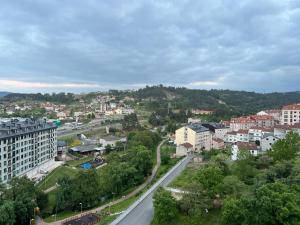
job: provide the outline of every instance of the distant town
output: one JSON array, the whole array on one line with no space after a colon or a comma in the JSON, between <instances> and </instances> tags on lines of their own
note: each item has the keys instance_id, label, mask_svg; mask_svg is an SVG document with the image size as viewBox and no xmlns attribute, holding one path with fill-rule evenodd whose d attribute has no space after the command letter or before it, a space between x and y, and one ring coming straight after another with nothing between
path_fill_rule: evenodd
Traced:
<instances>
[{"instance_id":1,"label":"distant town","mask_svg":"<svg viewBox=\"0 0 300 225\"><path fill-rule=\"evenodd\" d=\"M232 185L252 188L261 169L270 168L285 157L275 155L282 150L281 144L293 137L293 143L297 146L300 132L300 103L292 99L286 100L284 95L278 99L279 103L266 99L258 106L255 99L241 104L231 100L236 92L213 91L191 93L188 89L175 89L170 87L154 86L135 91L114 91L83 94L20 94L8 93L0 99L0 178L5 195L10 196L12 191L19 188L32 199L31 211L23 214L24 218L32 224L75 224L77 220L84 224L160 224L166 216L157 212L169 210L168 205L159 205L167 199L183 207L197 207L201 213L197 214L185 214L185 208L174 208L174 218L179 214L186 221L188 217L204 219L206 215L215 214L214 218L220 221L224 216L221 210L227 210L225 198L234 196ZM195 191L209 202L199 205L191 199ZM298 149L297 148L286 154L288 160L296 158ZM24 213L12 208L10 214ZM248 99L251 93L238 93ZM144 208L150 208L149 214L142 214ZM10 220L22 224L17 216ZM239 195L243 196L241 188L235 187ZM219 95L219 100L215 100L211 96ZM264 98L263 94L258 94L257 99ZM27 199L20 200L24 205ZM269 108L264 105L278 106ZM257 164L255 171L251 168ZM251 107L249 114L245 112ZM285 148L289 148L289 141ZM155 212L153 220L151 214Z\"/></svg>"}]
</instances>

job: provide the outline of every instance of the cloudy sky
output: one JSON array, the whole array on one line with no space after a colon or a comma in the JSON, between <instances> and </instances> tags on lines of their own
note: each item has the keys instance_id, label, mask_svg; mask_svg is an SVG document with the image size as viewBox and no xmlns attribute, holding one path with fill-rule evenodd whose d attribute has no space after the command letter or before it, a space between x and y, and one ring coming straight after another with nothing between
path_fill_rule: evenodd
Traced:
<instances>
[{"instance_id":1,"label":"cloudy sky","mask_svg":"<svg viewBox=\"0 0 300 225\"><path fill-rule=\"evenodd\" d=\"M37 92L67 91L82 92L112 89L138 88L145 85L160 84L202 89L223 89L248 90L262 92L300 90L300 0L211 0L207 1L183 0L174 1L128 0L119 1L111 0L21 0L17 1L3 0L0 7L0 90L24 92Z\"/></svg>"}]
</instances>

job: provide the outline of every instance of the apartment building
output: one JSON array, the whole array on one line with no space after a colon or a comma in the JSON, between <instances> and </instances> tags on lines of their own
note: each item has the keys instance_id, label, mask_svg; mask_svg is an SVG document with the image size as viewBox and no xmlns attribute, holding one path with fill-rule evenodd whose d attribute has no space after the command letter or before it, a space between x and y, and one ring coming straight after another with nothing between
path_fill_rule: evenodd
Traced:
<instances>
[{"instance_id":1,"label":"apartment building","mask_svg":"<svg viewBox=\"0 0 300 225\"><path fill-rule=\"evenodd\" d=\"M216 123L210 122L212 123L202 123L203 126L209 129L212 133L214 138L216 138L224 140L225 136L230 130L230 128L229 127L224 125L220 123Z\"/></svg>"},{"instance_id":2,"label":"apartment building","mask_svg":"<svg viewBox=\"0 0 300 225\"><path fill-rule=\"evenodd\" d=\"M249 116L245 116L245 117L232 118L230 121L230 130L233 131L244 130L248 130L252 127L256 125L255 121L250 117Z\"/></svg>"},{"instance_id":3,"label":"apartment building","mask_svg":"<svg viewBox=\"0 0 300 225\"><path fill-rule=\"evenodd\" d=\"M176 130L176 136L175 138L177 146L181 145L185 143L188 143L192 145L194 149L194 151L209 150L211 149L212 145L212 135L209 129L203 126L199 123L193 123L195 124L190 124Z\"/></svg>"},{"instance_id":4,"label":"apartment building","mask_svg":"<svg viewBox=\"0 0 300 225\"><path fill-rule=\"evenodd\" d=\"M282 108L281 123L283 125L293 125L300 122L300 103L295 104L287 105Z\"/></svg>"},{"instance_id":5,"label":"apartment building","mask_svg":"<svg viewBox=\"0 0 300 225\"><path fill-rule=\"evenodd\" d=\"M250 128L255 126L262 127L273 127L275 123L274 118L273 116L267 115L251 115L249 116L240 117L236 118L232 118L230 122L230 127L231 131L245 130L249 130Z\"/></svg>"},{"instance_id":6,"label":"apartment building","mask_svg":"<svg viewBox=\"0 0 300 225\"><path fill-rule=\"evenodd\" d=\"M13 119L11 120L5 120L0 122L0 177L2 182L5 183L12 179L12 177L26 175L26 173L30 173L35 168L51 160L53 160L57 153L57 145L56 126L52 123L48 123L44 120L22 119Z\"/></svg>"}]
</instances>

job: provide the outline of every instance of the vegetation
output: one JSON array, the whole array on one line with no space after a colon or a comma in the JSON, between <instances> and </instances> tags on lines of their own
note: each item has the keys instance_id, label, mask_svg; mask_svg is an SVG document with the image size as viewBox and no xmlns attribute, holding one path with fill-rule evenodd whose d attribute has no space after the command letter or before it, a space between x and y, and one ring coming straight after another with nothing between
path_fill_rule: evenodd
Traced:
<instances>
[{"instance_id":1,"label":"vegetation","mask_svg":"<svg viewBox=\"0 0 300 225\"><path fill-rule=\"evenodd\" d=\"M239 155L239 159L233 163L227 160L226 153L215 150L210 153L205 154L207 162L199 168L190 167L179 176L171 185L186 191L180 200L175 201L176 210L174 207L174 199L165 191L160 191L154 202L155 210L155 217L152 224L182 224L186 225L199 224L238 225L243 224L247 225L254 224L264 225L275 224L283 224L296 225L300 223L300 156L299 158L300 149L299 145L300 141L299 135L294 133L289 133L286 138L276 144L271 152L256 157L244 153Z\"/></svg>"},{"instance_id":2,"label":"vegetation","mask_svg":"<svg viewBox=\"0 0 300 225\"><path fill-rule=\"evenodd\" d=\"M33 220L34 214L34 209L39 206L41 210L47 205L48 199L46 195L39 191L37 189L32 181L25 177L19 178L13 178L9 184L11 188L6 188L3 186L0 187L0 222L1 225L27 225L32 218Z\"/></svg>"},{"instance_id":3,"label":"vegetation","mask_svg":"<svg viewBox=\"0 0 300 225\"><path fill-rule=\"evenodd\" d=\"M141 184L147 176L151 173L152 167L152 155L160 139L157 134L147 131L143 131L139 132L132 132L128 134L128 141L126 149L120 147L119 152L113 151L107 157L108 165L97 171L93 170L89 170L85 171L81 170L72 177L68 176L64 176L58 179L59 186L55 198L56 204L53 205L52 212L47 211L48 215L52 214L57 210L58 212L69 211L78 211L80 207L79 203L82 203L82 208L85 210L100 205L108 200L122 195L137 185Z\"/></svg>"}]
</instances>

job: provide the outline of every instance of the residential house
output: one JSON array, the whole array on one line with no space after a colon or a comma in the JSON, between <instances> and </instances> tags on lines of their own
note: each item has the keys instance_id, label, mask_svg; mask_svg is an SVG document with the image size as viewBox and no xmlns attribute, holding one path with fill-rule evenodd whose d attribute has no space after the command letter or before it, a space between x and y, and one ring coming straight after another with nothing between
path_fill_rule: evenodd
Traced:
<instances>
[{"instance_id":1,"label":"residential house","mask_svg":"<svg viewBox=\"0 0 300 225\"><path fill-rule=\"evenodd\" d=\"M202 125L210 130L215 138L219 138L223 140L225 139L225 137L226 133L230 131L230 128L220 123L202 123Z\"/></svg>"},{"instance_id":2,"label":"residential house","mask_svg":"<svg viewBox=\"0 0 300 225\"><path fill-rule=\"evenodd\" d=\"M249 142L249 137L248 130L238 130L236 133L236 138L237 142Z\"/></svg>"},{"instance_id":3,"label":"residential house","mask_svg":"<svg viewBox=\"0 0 300 225\"><path fill-rule=\"evenodd\" d=\"M232 154L231 159L233 160L237 160L239 155L240 151L249 151L250 154L256 156L258 155L259 151L259 150L256 144L252 142L237 142L236 144L232 145Z\"/></svg>"},{"instance_id":4,"label":"residential house","mask_svg":"<svg viewBox=\"0 0 300 225\"><path fill-rule=\"evenodd\" d=\"M271 149L273 144L277 141L279 140L279 138L273 135L268 135L264 137L261 140L260 144L261 150L264 151L262 152L267 151Z\"/></svg>"},{"instance_id":5,"label":"residential house","mask_svg":"<svg viewBox=\"0 0 300 225\"><path fill-rule=\"evenodd\" d=\"M286 134L292 130L292 127L288 125L275 125L274 128L274 136L280 139L281 139L285 138Z\"/></svg>"},{"instance_id":6,"label":"residential house","mask_svg":"<svg viewBox=\"0 0 300 225\"><path fill-rule=\"evenodd\" d=\"M180 157L182 156L186 156L188 154L193 152L193 145L190 145L192 144L186 142L186 143L181 144L176 147L176 156Z\"/></svg>"},{"instance_id":7,"label":"residential house","mask_svg":"<svg viewBox=\"0 0 300 225\"><path fill-rule=\"evenodd\" d=\"M225 142L230 143L236 143L237 141L237 132L233 131L229 132L228 131L226 135L225 136Z\"/></svg>"},{"instance_id":8,"label":"residential house","mask_svg":"<svg viewBox=\"0 0 300 225\"><path fill-rule=\"evenodd\" d=\"M225 144L223 140L224 139L217 138L213 138L212 141L212 148L215 149L223 149L225 148Z\"/></svg>"}]
</instances>

